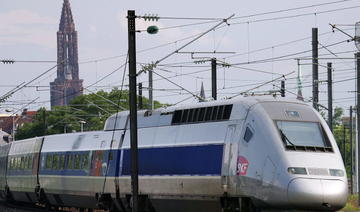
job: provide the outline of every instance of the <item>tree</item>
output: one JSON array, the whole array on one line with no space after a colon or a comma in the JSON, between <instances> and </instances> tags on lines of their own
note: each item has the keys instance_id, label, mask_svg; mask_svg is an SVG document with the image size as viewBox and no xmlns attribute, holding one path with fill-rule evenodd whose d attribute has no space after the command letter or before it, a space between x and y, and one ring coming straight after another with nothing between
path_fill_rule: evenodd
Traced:
<instances>
[{"instance_id":1,"label":"tree","mask_svg":"<svg viewBox=\"0 0 360 212\"><path fill-rule=\"evenodd\" d=\"M44 108L39 109L32 123L26 123L17 130L16 139L22 139L53 134L58 134L66 132L80 131L80 121L85 121L84 129L87 131L102 130L106 120L110 115L123 110L128 110L129 99L128 91L121 91L116 88L109 92L102 91L102 90L95 93L79 96L72 100L68 106L58 106L49 111ZM164 105L157 101L154 101L154 107L158 108ZM148 99L143 96L143 102L146 106L148 103Z\"/></svg>"}]
</instances>

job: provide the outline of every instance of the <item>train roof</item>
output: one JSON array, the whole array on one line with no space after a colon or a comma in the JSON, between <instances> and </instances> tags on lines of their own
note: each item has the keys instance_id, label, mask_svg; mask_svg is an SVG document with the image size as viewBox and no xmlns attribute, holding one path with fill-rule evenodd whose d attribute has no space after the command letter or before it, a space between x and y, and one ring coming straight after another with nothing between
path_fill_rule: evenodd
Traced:
<instances>
[{"instance_id":1,"label":"train roof","mask_svg":"<svg viewBox=\"0 0 360 212\"><path fill-rule=\"evenodd\" d=\"M238 109L233 112L231 116L227 117L226 114L220 115L210 120L217 121L219 120L239 118L240 114L238 111L242 109L246 109L256 104L262 103L279 102L296 104L303 105L307 105L307 103L298 100L293 98L289 98L268 96L251 96L245 97L231 99L227 99L214 101L202 102L184 105L176 105L157 109L153 110L142 110L138 111L138 128L161 126L165 126L172 125L173 121L173 116L175 119L177 111L182 111L201 108L209 108L214 111L220 109L220 107L224 106L224 110L226 110L226 106L236 107ZM104 126L104 130L116 130L129 128L129 111L123 111L109 117ZM230 111L231 114L231 108Z\"/></svg>"}]
</instances>

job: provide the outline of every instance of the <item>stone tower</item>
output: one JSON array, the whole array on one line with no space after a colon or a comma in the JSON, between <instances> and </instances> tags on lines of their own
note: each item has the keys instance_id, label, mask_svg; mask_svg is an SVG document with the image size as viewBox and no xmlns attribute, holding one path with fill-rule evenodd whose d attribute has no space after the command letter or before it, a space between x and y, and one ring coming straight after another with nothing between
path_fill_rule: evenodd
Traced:
<instances>
[{"instance_id":1,"label":"stone tower","mask_svg":"<svg viewBox=\"0 0 360 212\"><path fill-rule=\"evenodd\" d=\"M64 0L62 10L60 22L59 26L59 30L57 33L57 77L50 85L51 107L64 105L68 105L71 100L77 96L82 95L83 91L83 87L82 86L83 80L79 79L78 51L77 36L77 31L75 30L75 26L70 6L69 0Z\"/></svg>"}]
</instances>

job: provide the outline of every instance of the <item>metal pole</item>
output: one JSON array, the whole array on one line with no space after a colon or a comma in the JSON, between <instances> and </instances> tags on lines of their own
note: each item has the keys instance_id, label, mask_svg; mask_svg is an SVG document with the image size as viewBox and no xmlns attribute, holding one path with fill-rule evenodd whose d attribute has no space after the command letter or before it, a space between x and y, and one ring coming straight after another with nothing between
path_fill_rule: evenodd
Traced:
<instances>
[{"instance_id":1,"label":"metal pole","mask_svg":"<svg viewBox=\"0 0 360 212\"><path fill-rule=\"evenodd\" d=\"M359 143L360 139L360 112L359 108L360 104L360 52L356 53L356 59L357 77L357 100L356 111L357 117L356 115L357 125L357 149L358 153L357 168L358 171L357 176L358 179L357 180L358 191L360 191L360 176L359 172L360 168L359 155L360 151L360 147ZM360 206L360 196L359 194L358 203Z\"/></svg>"},{"instance_id":2,"label":"metal pole","mask_svg":"<svg viewBox=\"0 0 360 212\"><path fill-rule=\"evenodd\" d=\"M217 72L216 74L217 70L216 58L212 58L211 61L211 71L212 87L212 96L214 100L217 100Z\"/></svg>"},{"instance_id":3,"label":"metal pole","mask_svg":"<svg viewBox=\"0 0 360 212\"><path fill-rule=\"evenodd\" d=\"M343 127L343 157L345 168L346 166L347 163L346 162L346 127L344 122Z\"/></svg>"},{"instance_id":4,"label":"metal pole","mask_svg":"<svg viewBox=\"0 0 360 212\"><path fill-rule=\"evenodd\" d=\"M152 110L153 110L153 74L152 70L149 70L149 80L148 78L149 82L149 99L148 106L149 108L147 109Z\"/></svg>"},{"instance_id":5,"label":"metal pole","mask_svg":"<svg viewBox=\"0 0 360 212\"><path fill-rule=\"evenodd\" d=\"M332 101L333 103L332 84L332 63L327 63L328 78L327 82L328 80L328 125L331 131L333 131L333 108Z\"/></svg>"},{"instance_id":6,"label":"metal pole","mask_svg":"<svg viewBox=\"0 0 360 212\"><path fill-rule=\"evenodd\" d=\"M138 87L139 91L139 92L138 100L139 98L138 102L139 100L138 108L141 109L143 108L142 93L142 83L139 83L138 85L139 89Z\"/></svg>"},{"instance_id":7,"label":"metal pole","mask_svg":"<svg viewBox=\"0 0 360 212\"><path fill-rule=\"evenodd\" d=\"M14 114L12 117L12 138L14 142L15 140L15 125Z\"/></svg>"},{"instance_id":8,"label":"metal pole","mask_svg":"<svg viewBox=\"0 0 360 212\"><path fill-rule=\"evenodd\" d=\"M312 62L313 80L313 107L317 110L319 110L318 105L319 98L318 97L319 90L318 89L318 29L316 28L312 28Z\"/></svg>"},{"instance_id":9,"label":"metal pole","mask_svg":"<svg viewBox=\"0 0 360 212\"><path fill-rule=\"evenodd\" d=\"M353 136L353 122L352 118L353 114L353 109L351 105L350 108L350 118L349 122L350 140L349 138L350 142L350 176L351 194L353 194Z\"/></svg>"},{"instance_id":10,"label":"metal pole","mask_svg":"<svg viewBox=\"0 0 360 212\"><path fill-rule=\"evenodd\" d=\"M285 80L282 80L281 83L281 90L280 88L281 97L285 97Z\"/></svg>"},{"instance_id":11,"label":"metal pole","mask_svg":"<svg viewBox=\"0 0 360 212\"><path fill-rule=\"evenodd\" d=\"M129 96L130 118L130 130L131 152L131 174L132 196L132 212L138 212L138 155L137 132L137 114L136 81L136 37L135 32L136 34L135 21L136 16L134 10L128 10L128 37L129 59Z\"/></svg>"}]
</instances>

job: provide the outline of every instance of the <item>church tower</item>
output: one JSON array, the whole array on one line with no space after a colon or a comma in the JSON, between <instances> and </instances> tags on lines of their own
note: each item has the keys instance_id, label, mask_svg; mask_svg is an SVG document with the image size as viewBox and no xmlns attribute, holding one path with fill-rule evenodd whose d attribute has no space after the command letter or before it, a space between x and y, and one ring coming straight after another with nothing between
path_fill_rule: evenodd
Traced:
<instances>
[{"instance_id":1,"label":"church tower","mask_svg":"<svg viewBox=\"0 0 360 212\"><path fill-rule=\"evenodd\" d=\"M50 85L51 107L64 105L68 105L71 100L77 96L82 95L83 91L83 87L82 86L83 80L79 79L78 51L77 34L70 6L69 0L64 0L62 10L60 22L59 26L59 30L57 33L57 77Z\"/></svg>"}]
</instances>

